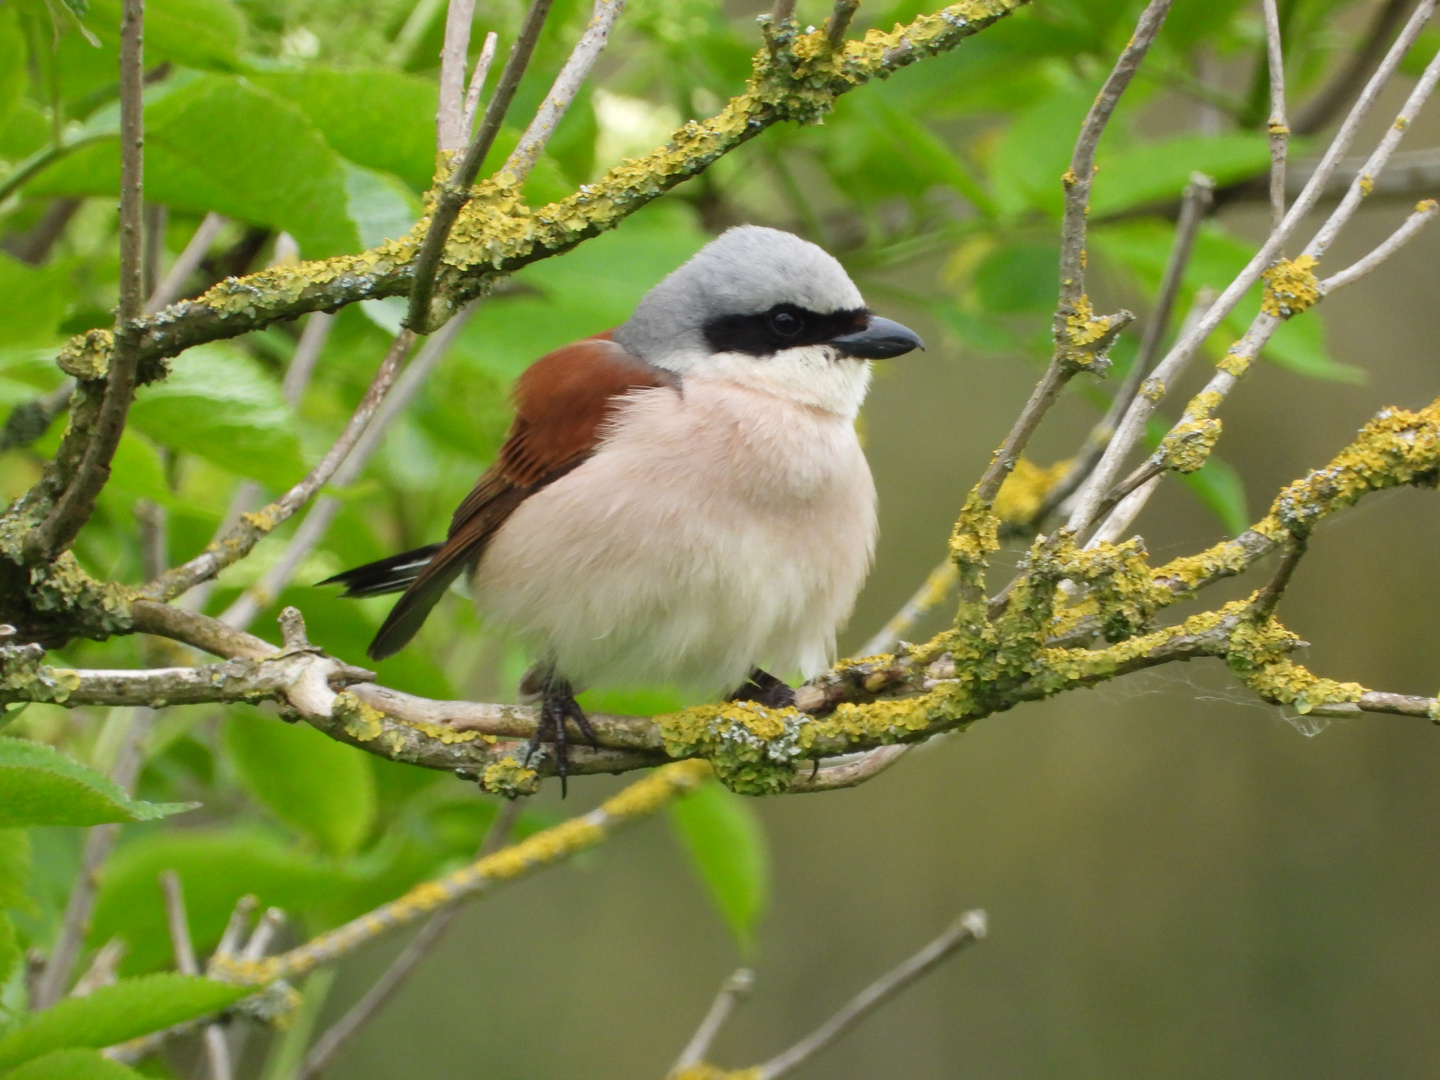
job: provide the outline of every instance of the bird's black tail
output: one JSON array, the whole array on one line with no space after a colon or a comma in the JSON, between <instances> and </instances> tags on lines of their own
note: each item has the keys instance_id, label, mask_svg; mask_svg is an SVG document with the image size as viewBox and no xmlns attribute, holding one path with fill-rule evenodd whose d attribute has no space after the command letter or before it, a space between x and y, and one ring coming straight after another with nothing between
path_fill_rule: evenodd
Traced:
<instances>
[{"instance_id":1,"label":"bird's black tail","mask_svg":"<svg viewBox=\"0 0 1440 1080\"><path fill-rule=\"evenodd\" d=\"M365 597L402 592L414 582L444 544L436 543L408 551L343 572L318 583L317 585L339 584L345 587L344 597Z\"/></svg>"}]
</instances>

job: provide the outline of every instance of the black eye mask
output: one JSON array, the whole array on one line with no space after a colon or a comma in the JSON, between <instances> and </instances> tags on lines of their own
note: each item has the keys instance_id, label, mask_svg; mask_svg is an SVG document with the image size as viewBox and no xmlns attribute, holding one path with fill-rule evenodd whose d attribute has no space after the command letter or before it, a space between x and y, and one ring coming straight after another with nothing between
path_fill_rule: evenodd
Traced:
<instances>
[{"instance_id":1,"label":"black eye mask","mask_svg":"<svg viewBox=\"0 0 1440 1080\"><path fill-rule=\"evenodd\" d=\"M791 304L780 304L763 313L747 315L722 315L707 321L703 328L706 341L714 352L735 352L760 357L769 356L788 348L821 344L865 329L870 319L869 310L862 308L823 314L807 310Z\"/></svg>"}]
</instances>

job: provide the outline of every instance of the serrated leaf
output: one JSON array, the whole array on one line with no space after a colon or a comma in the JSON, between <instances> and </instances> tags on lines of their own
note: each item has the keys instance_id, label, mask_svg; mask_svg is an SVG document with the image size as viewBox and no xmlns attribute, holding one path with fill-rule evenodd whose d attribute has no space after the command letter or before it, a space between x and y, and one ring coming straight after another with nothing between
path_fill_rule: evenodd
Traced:
<instances>
[{"instance_id":1,"label":"serrated leaf","mask_svg":"<svg viewBox=\"0 0 1440 1080\"><path fill-rule=\"evenodd\" d=\"M4 1074L4 1080L140 1080L142 1074L106 1057L93 1049L55 1050Z\"/></svg>"},{"instance_id":2,"label":"serrated leaf","mask_svg":"<svg viewBox=\"0 0 1440 1080\"><path fill-rule=\"evenodd\" d=\"M193 808L191 803L151 803L132 800L108 778L42 744L0 736L0 828L41 825L84 826L107 823L151 820Z\"/></svg>"},{"instance_id":3,"label":"serrated leaf","mask_svg":"<svg viewBox=\"0 0 1440 1080\"><path fill-rule=\"evenodd\" d=\"M279 383L253 359L238 350L221 344L194 347L173 361L169 378L138 390L130 415L133 426L160 444L199 455L232 472L284 488L298 479L304 470L294 414L283 397Z\"/></svg>"},{"instance_id":4,"label":"serrated leaf","mask_svg":"<svg viewBox=\"0 0 1440 1080\"><path fill-rule=\"evenodd\" d=\"M365 841L373 827L376 807L375 781L366 753L334 740L305 724L289 725L250 709L232 708L224 726L224 746L247 793L276 816L314 839L326 851L337 856L351 854Z\"/></svg>"},{"instance_id":5,"label":"serrated leaf","mask_svg":"<svg viewBox=\"0 0 1440 1080\"><path fill-rule=\"evenodd\" d=\"M294 105L235 76L207 75L180 79L161 97L146 96L146 197L175 209L201 213L213 211L250 223L289 231L309 259L359 249L359 239L346 213L345 171L341 160L310 120ZM75 151L25 186L26 193L77 196L111 196L118 193L119 161L118 138L107 138Z\"/></svg>"},{"instance_id":6,"label":"serrated leaf","mask_svg":"<svg viewBox=\"0 0 1440 1080\"><path fill-rule=\"evenodd\" d=\"M201 977L164 973L119 981L97 989L85 997L65 999L46 1010L25 1015L0 1037L0 1069L11 1068L56 1050L71 1048L103 1048L217 1011L254 992L254 988L223 983Z\"/></svg>"},{"instance_id":7,"label":"serrated leaf","mask_svg":"<svg viewBox=\"0 0 1440 1080\"><path fill-rule=\"evenodd\" d=\"M751 802L713 782L704 784L691 795L672 804L669 818L711 897L743 950L753 943L755 928L767 905L769 886L769 854L764 828Z\"/></svg>"},{"instance_id":8,"label":"serrated leaf","mask_svg":"<svg viewBox=\"0 0 1440 1080\"><path fill-rule=\"evenodd\" d=\"M203 954L214 948L239 897L254 893L263 905L275 905L291 913L304 912L326 897L347 888L349 881L338 871L290 849L286 844L250 828L148 834L122 846L108 865L99 890L89 940L94 946L119 936L128 948L120 969L128 975L170 966L172 953L157 876L165 870L175 870L183 884L192 936L197 952Z\"/></svg>"}]
</instances>

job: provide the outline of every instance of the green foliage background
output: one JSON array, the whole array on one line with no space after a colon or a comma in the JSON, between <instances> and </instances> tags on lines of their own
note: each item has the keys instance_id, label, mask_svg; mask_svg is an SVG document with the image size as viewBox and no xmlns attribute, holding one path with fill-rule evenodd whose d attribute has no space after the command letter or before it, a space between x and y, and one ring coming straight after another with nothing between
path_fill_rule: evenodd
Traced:
<instances>
[{"instance_id":1,"label":"green foliage background","mask_svg":"<svg viewBox=\"0 0 1440 1080\"><path fill-rule=\"evenodd\" d=\"M336 525L256 627L264 634L281 605L302 607L313 641L357 663L389 601L342 602L309 582L441 535L451 510L495 453L508 422L505 392L525 365L551 348L620 323L645 291L725 225L751 220L791 228L835 251L875 306L926 327L925 383L883 370L871 440L883 484L902 384L917 414L972 399L1006 420L1049 351L1062 173L1080 120L1140 8L1128 0L1038 0L1032 8L946 55L844 98L820 127L773 129L619 228L564 257L527 268L485 301L360 481L344 491ZM166 710L158 720L134 802L105 781L124 719L116 712L32 706L8 722L0 762L0 1076L125 1076L84 1050L206 1008L203 991L147 977L172 965L156 875L174 869L184 882L197 949L212 949L237 898L248 892L289 912L297 934L329 927L469 858L497 808L453 779L382 761L247 708ZM410 228L434 168L435 65L444 6L415 0L147 0L146 192L167 210L161 242L167 266L209 211L231 219L186 293L273 259L281 231L309 258L359 250ZM116 298L117 1L9 0L0 6L0 400L6 410L58 385L52 355L65 336L110 323ZM273 491L296 481L338 433L384 350L400 314L391 301L340 312L303 401L292 410L279 389L301 327L280 326L185 353L167 380L141 391L98 512L75 551L96 575L138 582L142 565L134 507L143 498L167 510L169 560L189 558L211 538L242 481ZM1236 0L1181 0L1101 148L1092 217L1091 265L1105 304L1147 308L1170 248L1174 201L1194 170L1238 186L1267 166L1258 6ZM659 141L686 119L708 115L741 86L758 39L751 9L701 0L632 0L600 68L529 181L526 198L540 205ZM584 878L610 882L626 867L647 890L709 897L744 955L786 961L789 939L766 936L771 869L764 829L753 805L715 786L675 810L673 830L694 869L602 851ZM102 880L88 947L123 938L127 1027L106 1019L104 999L44 1022L24 1017L23 949L49 947L77 868L82 824L130 822ZM961 469L952 425L915 422L917 440L945 463L898 493L925 511L886 512L897 534L850 640L861 641L939 556L945 521L994 440L989 432L968 437ZM377 668L385 683L438 698L508 699L526 658L484 632L461 597L446 598L414 646ZM1353 42L1372 5L1344 0L1283 1L1292 101L1311 95ZM1298 376L1350 389L1366 372L1329 349L1324 310L1284 326L1268 350L1264 385L1304 395ZM1189 484L1198 503L1161 505L1196 536L1238 531L1249 518L1243 472L1215 458ZM1207 223L1185 279L1182 312L1203 287L1222 287L1256 248L1243 210ZM559 0L511 120L528 117L589 15L582 0ZM1067 404L1042 452L1063 458L1108 403L1106 384L1089 384ZM0 454L0 495L22 493L59 440L59 422L31 447ZM144 640L73 644L57 660L102 668L158 662ZM206 609L218 613L279 557L288 529L224 574ZM1070 1051L978 1075L1099 1076L1114 1058ZM648 714L680 703L668 687L626 687L587 697L593 707ZM856 868L821 853L835 891L866 875L868 834L857 824ZM686 1035L667 1029L634 1041L656 1076ZM513 35L519 4L481 0L475 28ZM909 19L923 6L906 0L863 7L856 28ZM873 835L955 829L923 805ZM505 933L545 950L555 931L512 909ZM937 875L909 865L874 896L928 891ZM569 1010L604 1009L603 988L585 982L559 991ZM808 850L786 832L799 810L765 809L791 858ZM563 808L542 799L521 818L521 834L553 821ZM1196 73L1225 74L1207 96L1217 122L1202 124ZM799 1017L829 968L788 987ZM701 959L717 957L716 979L734 956L692 927ZM39 258L25 246L62 212L64 227ZM1216 356L1254 310L1254 297L1210 344ZM837 948L866 929L825 912ZM579 783L572 803L588 804L603 782ZM931 906L935 925L961 900L946 895ZM1133 333L1115 350L1119 369L1134 358ZM804 899L823 910L828 892L812 882ZM594 911L579 917L586 934L606 932ZM957 1048L936 1076L974 1060ZM495 149L492 167L519 136L510 128ZM804 1L799 16L819 23L826 9ZM536 1001L534 1034L552 1023ZM637 971L666 957L636 955Z\"/></svg>"}]
</instances>

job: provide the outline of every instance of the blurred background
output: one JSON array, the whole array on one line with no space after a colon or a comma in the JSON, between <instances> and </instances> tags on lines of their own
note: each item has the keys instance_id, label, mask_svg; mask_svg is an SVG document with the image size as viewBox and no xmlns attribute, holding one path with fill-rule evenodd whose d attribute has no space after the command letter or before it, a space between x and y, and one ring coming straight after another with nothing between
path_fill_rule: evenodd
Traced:
<instances>
[{"instance_id":1,"label":"blurred background","mask_svg":"<svg viewBox=\"0 0 1440 1080\"><path fill-rule=\"evenodd\" d=\"M777 1054L969 907L987 909L992 933L797 1074L809 1077L1431 1077L1439 1057L1440 736L1423 720L1377 717L1324 725L1257 703L1216 663L1196 661L1012 711L935 742L860 789L722 804L750 866L723 916L675 822L647 822L573 865L538 875L467 910L399 995L340 1056L329 1075L351 1077L663 1076L725 977L742 961L757 970L757 990L716 1043L715 1061L736 1068ZM959 49L847 96L821 127L772 129L608 235L517 275L478 307L360 480L342 489L337 521L254 626L270 638L279 605L300 605L316 643L357 662L389 602L342 602L308 584L342 568L433 539L504 436L507 384L544 350L618 323L649 287L725 225L749 220L794 229L841 256L875 308L920 330L929 350L882 366L862 421L883 514L878 562L841 647L856 648L893 614L941 557L957 509L1048 359L1060 183L1077 125L1141 7L1123 0L1042 0ZM409 228L433 168L434 81L443 5L413 0L151 0L147 180L157 269L171 265L209 212L224 216L182 295L275 260L352 251ZM104 877L89 945L125 938L131 973L169 966L155 873L180 871L201 950L212 946L237 895L253 891L292 914L292 936L323 929L467 858L495 807L454 779L389 764L246 710L188 709L158 716L137 794L205 804L164 824L129 826ZM108 323L115 295L114 3L10 2L0 17L0 352L0 401L8 410L56 387L53 353L65 335ZM279 389L304 325L277 327L188 353L139 398L114 477L76 552L92 573L137 582L144 566L136 502L162 509L171 563L203 547L246 481L281 490L328 446L368 381L399 316L381 302L340 312L297 407ZM1168 478L1136 526L1156 561L1199 550L1259 517L1280 485L1324 464L1379 407L1426 405L1440 390L1440 233L1426 233L1375 273L1289 325L1226 405L1218 457L1189 485ZM1105 138L1091 221L1095 309L1149 311L1190 171L1213 175L1222 194L1186 277L1181 313L1201 287L1223 287L1264 235L1265 89L1258 3L1177 0L1170 23ZM1439 689L1435 496L1407 489L1370 499L1320 529L1280 611L1317 673L1415 695ZM634 0L601 66L526 190L535 205L558 197L739 91L758 40L751 7L698 0ZM449 597L412 648L378 667L385 684L432 696L507 699L525 662ZM1367 40L1388 40L1400 3L1283 1L1293 124L1335 84ZM78 833L34 830L32 904L11 914L26 944L47 948L75 875ZM115 715L34 706L7 728L104 768L114 758ZM1396 190L1380 189L1326 261L1343 267L1385 238L1430 188L1421 154ZM1102 411L1115 379L1078 385L1048 418L1029 454L1042 466L1071 456ZM404 942L377 945L308 988L306 1021L322 1029L363 993ZM586 19L583 3L561 2L511 121L527 118ZM591 777L531 799L521 831L586 810L625 782ZM205 609L221 613L281 558L288 531L225 574ZM58 441L60 425L0 456L4 496L23 492ZM153 662L145 641L74 644L60 659L105 668ZM293 1077L294 1064L261 1031L244 1040L242 1076ZM683 703L664 687L591 694L592 707L651 713ZM1353 151L1368 153L1419 71L1410 60ZM481 0L472 52L491 28L507 48L520 6ZM1295 168L1322 152L1334 109L1295 142ZM864 6L855 25L887 27L923 8ZM1407 152L1440 145L1440 123L1426 117L1407 135ZM196 1047L182 1043L153 1073L191 1076ZM1209 367L1200 362L1161 409L1173 417ZM1211 607L1264 581L1265 568L1202 598ZM1255 309L1254 297L1209 345L1213 359ZM923 640L949 618L948 602L910 636ZM1140 335L1129 332L1114 353L1122 371ZM799 19L821 23L828 8L801 0ZM1025 542L995 558L998 585ZM17 974L3 991L7 1008L24 1003ZM1440 44L1428 31L1415 51L1422 66Z\"/></svg>"}]
</instances>

